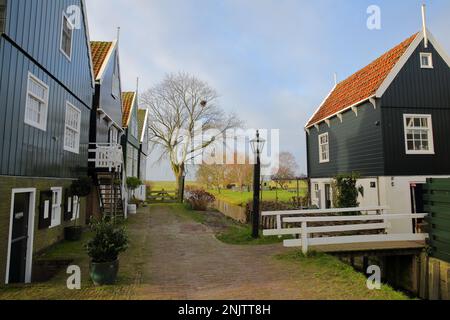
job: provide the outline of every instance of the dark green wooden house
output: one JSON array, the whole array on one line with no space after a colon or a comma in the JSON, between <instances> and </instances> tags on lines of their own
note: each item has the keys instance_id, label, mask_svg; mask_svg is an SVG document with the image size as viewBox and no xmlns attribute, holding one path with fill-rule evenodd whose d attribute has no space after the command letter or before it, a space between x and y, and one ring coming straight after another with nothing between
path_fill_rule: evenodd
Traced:
<instances>
[{"instance_id":1,"label":"dark green wooden house","mask_svg":"<svg viewBox=\"0 0 450 320\"><path fill-rule=\"evenodd\" d=\"M0 129L0 206L0 281L4 283L16 283L31 282L33 277L33 259L36 254L62 239L64 227L72 224L78 216L83 224L85 203L70 195L69 188L73 180L87 175L90 114L94 92L94 81L91 59L85 0L40 1L18 0L0 0Z\"/></svg>"}]
</instances>

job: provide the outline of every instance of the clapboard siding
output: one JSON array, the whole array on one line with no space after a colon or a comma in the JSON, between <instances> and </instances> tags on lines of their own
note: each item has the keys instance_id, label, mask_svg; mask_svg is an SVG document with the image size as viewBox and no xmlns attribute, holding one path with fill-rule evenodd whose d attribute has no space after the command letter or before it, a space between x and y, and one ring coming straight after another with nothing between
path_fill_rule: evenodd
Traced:
<instances>
[{"instance_id":1,"label":"clapboard siding","mask_svg":"<svg viewBox=\"0 0 450 320\"><path fill-rule=\"evenodd\" d=\"M428 50L421 44L411 57L383 96L381 102L384 143L386 175L437 175L450 174L450 68L430 43ZM403 114L432 114L435 155L406 155L405 144ZM434 69L420 69L420 52L432 52Z\"/></svg>"},{"instance_id":2,"label":"clapboard siding","mask_svg":"<svg viewBox=\"0 0 450 320\"><path fill-rule=\"evenodd\" d=\"M343 123L336 117L332 118L330 127L325 123L321 123L318 130L312 126L310 133L307 137L308 153L308 169L310 178L319 178L332 177L338 174L343 173L359 172L362 176L373 176L382 175L384 168L381 127L379 124L381 117L381 113L379 109L374 109L371 103L366 103L358 107L358 117L352 111L348 111L343 114ZM330 163L319 163L319 146L318 135L329 132L330 159Z\"/></svg>"},{"instance_id":3,"label":"clapboard siding","mask_svg":"<svg viewBox=\"0 0 450 320\"><path fill-rule=\"evenodd\" d=\"M4 31L5 23L6 4L6 0L0 0L0 34Z\"/></svg>"},{"instance_id":4,"label":"clapboard siding","mask_svg":"<svg viewBox=\"0 0 450 320\"><path fill-rule=\"evenodd\" d=\"M74 5L79 6L82 20L82 0L60 0L56 1L40 0L16 0L8 2L6 29L5 33L9 39L28 54L39 64L73 92L85 105L90 107L92 103L93 87L86 33L83 22L80 29L74 29L71 62L66 58L60 50L62 18L63 14L69 6Z\"/></svg>"},{"instance_id":5,"label":"clapboard siding","mask_svg":"<svg viewBox=\"0 0 450 320\"><path fill-rule=\"evenodd\" d=\"M34 63L3 38L0 38L0 64L1 68L0 81L0 175L46 177L56 177L73 178L79 176L83 168L87 168L87 149L89 126L89 118L90 110L73 95L52 78L47 72ZM29 71L49 86L49 98L47 128L45 132L24 123L26 97L28 78ZM65 108L67 100L82 111L80 146L80 154L75 154L63 150L64 136Z\"/></svg>"}]
</instances>

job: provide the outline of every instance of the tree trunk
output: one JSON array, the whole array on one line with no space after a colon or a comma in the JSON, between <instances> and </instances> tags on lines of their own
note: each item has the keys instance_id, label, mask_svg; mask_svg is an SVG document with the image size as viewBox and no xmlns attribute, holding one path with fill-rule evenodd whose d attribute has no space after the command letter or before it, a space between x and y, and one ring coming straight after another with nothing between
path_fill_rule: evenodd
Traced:
<instances>
[{"instance_id":1,"label":"tree trunk","mask_svg":"<svg viewBox=\"0 0 450 320\"><path fill-rule=\"evenodd\" d=\"M173 164L172 164L172 169L176 179L177 193L178 200L182 203L183 201L184 180L184 176L185 170L184 164L179 165Z\"/></svg>"}]
</instances>

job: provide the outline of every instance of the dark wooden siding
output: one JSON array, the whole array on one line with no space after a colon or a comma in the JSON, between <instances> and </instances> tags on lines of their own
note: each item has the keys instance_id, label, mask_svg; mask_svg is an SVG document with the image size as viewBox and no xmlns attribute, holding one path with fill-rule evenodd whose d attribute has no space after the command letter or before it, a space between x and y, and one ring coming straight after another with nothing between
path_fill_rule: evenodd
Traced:
<instances>
[{"instance_id":1,"label":"dark wooden siding","mask_svg":"<svg viewBox=\"0 0 450 320\"><path fill-rule=\"evenodd\" d=\"M111 59L109 60L104 72L99 90L99 97L98 101L99 107L103 109L120 127L122 124L122 105L121 94L120 79L114 79L114 68L119 68L117 56L117 50L115 50L112 55ZM112 87L113 81L119 81L119 88L118 97L114 97L112 93Z\"/></svg>"},{"instance_id":2,"label":"dark wooden siding","mask_svg":"<svg viewBox=\"0 0 450 320\"><path fill-rule=\"evenodd\" d=\"M1 36L0 41L0 159L0 175L75 178L87 167L87 149L89 126L89 118L90 110L79 100L56 81L46 72L21 52L6 39ZM29 71L49 86L49 98L47 128L46 132L39 130L24 123L24 117L28 75ZM75 154L63 150L64 136L65 110L66 100L82 111L80 146L80 154Z\"/></svg>"},{"instance_id":3,"label":"dark wooden siding","mask_svg":"<svg viewBox=\"0 0 450 320\"><path fill-rule=\"evenodd\" d=\"M450 68L430 43L429 49L424 49L423 42L414 53L381 99L383 136L384 136L385 160L386 175L431 175L450 174ZM405 144L403 115L403 114L432 114L435 155L406 155ZM420 69L420 52L432 52L434 69Z\"/></svg>"},{"instance_id":4,"label":"dark wooden siding","mask_svg":"<svg viewBox=\"0 0 450 320\"><path fill-rule=\"evenodd\" d=\"M97 111L100 108L104 110L111 119L120 127L122 127L122 109L121 90L119 90L119 97L114 97L112 93L112 87L113 81L119 81L119 88L121 88L120 83L120 78L114 79L114 66L120 71L117 56L117 46L116 49L113 53L111 59L109 60L105 69L100 84L98 81L95 87L94 108L92 111L91 120L91 142L105 143L109 142L109 126L106 120L101 119Z\"/></svg>"},{"instance_id":5,"label":"dark wooden siding","mask_svg":"<svg viewBox=\"0 0 450 320\"><path fill-rule=\"evenodd\" d=\"M81 29L75 29L73 33L73 42L71 63L60 50L62 18L64 13L70 5L77 5L80 9L83 3L79 0L60 0L56 1L40 0L15 0L8 2L6 33L9 39L28 54L39 64L68 88L87 106L91 106L92 102L93 88L86 34L85 26L81 22Z\"/></svg>"},{"instance_id":6,"label":"dark wooden siding","mask_svg":"<svg viewBox=\"0 0 450 320\"><path fill-rule=\"evenodd\" d=\"M4 31L5 23L6 4L6 0L0 0L0 34Z\"/></svg>"},{"instance_id":7,"label":"dark wooden siding","mask_svg":"<svg viewBox=\"0 0 450 320\"><path fill-rule=\"evenodd\" d=\"M342 173L358 172L364 176L377 176L382 175L384 170L383 163L382 132L379 123L381 119L381 113L378 107L376 110L370 103L366 103L358 107L358 117L352 111L348 111L343 114L343 123L337 117L331 118L331 125L330 129L326 123L321 123L319 132L315 127L310 128L310 133L307 137L308 159L308 169L310 178L323 178L332 177ZM330 163L319 163L319 148L318 135L329 132Z\"/></svg>"}]
</instances>

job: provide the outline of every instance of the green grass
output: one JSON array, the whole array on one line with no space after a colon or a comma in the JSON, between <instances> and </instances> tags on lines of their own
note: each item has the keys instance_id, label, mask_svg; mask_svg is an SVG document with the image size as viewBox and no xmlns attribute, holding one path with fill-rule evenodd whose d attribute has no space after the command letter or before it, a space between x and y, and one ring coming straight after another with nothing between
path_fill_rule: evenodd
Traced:
<instances>
[{"instance_id":1,"label":"green grass","mask_svg":"<svg viewBox=\"0 0 450 320\"><path fill-rule=\"evenodd\" d=\"M265 237L261 235L257 240L252 237L252 230L251 226L247 225L237 225L229 228L224 232L219 233L216 238L222 242L233 245L265 245L279 243L286 239L291 239L288 237L278 238L277 236Z\"/></svg>"},{"instance_id":2,"label":"green grass","mask_svg":"<svg viewBox=\"0 0 450 320\"><path fill-rule=\"evenodd\" d=\"M219 193L215 190L207 190L212 194L218 199L228 202L228 203L240 206L244 206L253 199L253 192L243 192L228 190L223 190ZM262 201L273 201L288 202L292 201L292 198L297 196L297 192L291 192L284 190L280 191L262 191ZM300 192L300 196L306 196L306 190L301 188Z\"/></svg>"},{"instance_id":3,"label":"green grass","mask_svg":"<svg viewBox=\"0 0 450 320\"><path fill-rule=\"evenodd\" d=\"M217 190L206 190L219 199L234 205L240 206L244 206L253 199L253 192L242 191L244 192L229 190L221 190L220 194ZM292 198L297 196L296 187L292 182L290 186L290 191L285 190L271 191L262 190L262 197L263 201L271 201L290 202ZM161 190L172 191L176 189L176 183L169 181L149 181L152 190ZM307 194L307 186L305 182L300 182L300 196L303 197ZM185 185L196 188L202 188L202 185L196 182L189 181Z\"/></svg>"},{"instance_id":4,"label":"green grass","mask_svg":"<svg viewBox=\"0 0 450 320\"><path fill-rule=\"evenodd\" d=\"M348 299L349 295L364 297L369 293L375 295L375 299L386 300L409 300L410 298L403 293L395 290L388 285L382 284L381 289L379 290L368 291L366 284L367 278L363 274L356 271L349 265L341 261L336 257L322 253L312 252L306 256L302 253L298 251L293 251L276 256L276 259L280 261L289 262L297 264L304 270L314 270L314 277L324 283L328 283L330 291L344 284L348 287L347 292L342 292L342 299Z\"/></svg>"}]
</instances>

